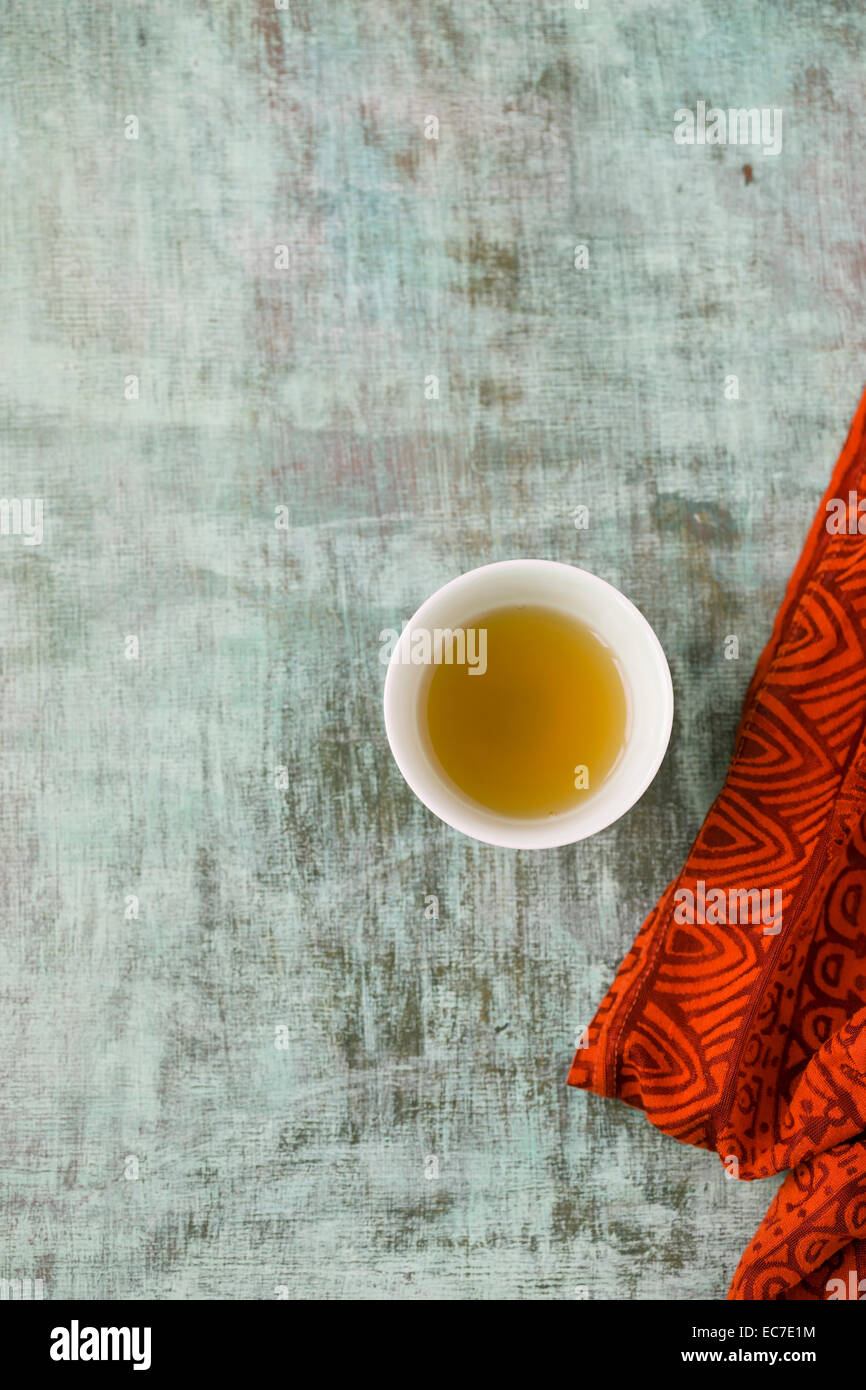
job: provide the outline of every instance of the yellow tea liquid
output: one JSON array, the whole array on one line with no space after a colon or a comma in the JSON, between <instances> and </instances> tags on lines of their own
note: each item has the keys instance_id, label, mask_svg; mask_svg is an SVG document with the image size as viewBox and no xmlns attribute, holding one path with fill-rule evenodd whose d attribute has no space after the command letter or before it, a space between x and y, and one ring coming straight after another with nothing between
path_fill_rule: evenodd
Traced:
<instances>
[{"instance_id":1,"label":"yellow tea liquid","mask_svg":"<svg viewBox=\"0 0 866 1390\"><path fill-rule=\"evenodd\" d=\"M610 774L626 742L628 705L623 679L611 649L582 622L554 610L532 605L516 605L484 613L462 626L475 632L474 644L466 643L475 663L432 664L426 690L426 723L432 750L444 773L466 795L493 812L516 817L545 817L573 809L595 792ZM486 640L486 670L478 658Z\"/></svg>"}]
</instances>

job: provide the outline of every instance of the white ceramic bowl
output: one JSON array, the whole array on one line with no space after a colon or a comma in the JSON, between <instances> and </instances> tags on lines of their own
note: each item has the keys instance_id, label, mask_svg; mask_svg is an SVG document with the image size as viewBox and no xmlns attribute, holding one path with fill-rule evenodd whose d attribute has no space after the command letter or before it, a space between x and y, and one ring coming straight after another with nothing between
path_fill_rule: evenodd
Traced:
<instances>
[{"instance_id":1,"label":"white ceramic bowl","mask_svg":"<svg viewBox=\"0 0 866 1390\"><path fill-rule=\"evenodd\" d=\"M543 849L579 841L614 823L641 797L659 769L669 742L673 715L673 688L665 654L651 626L635 606L613 586L589 572L569 565L538 559L518 559L487 565L459 576L439 589L420 607L402 633L392 653L386 675L384 695L385 726L392 753L405 780L426 807L451 826L480 841L510 848ZM427 667L408 661L412 631L468 627L479 614L518 603L545 606L576 617L598 633L613 651L625 684L629 708L625 748L609 777L577 807L552 816L533 818L511 817L488 810L461 793L439 767L426 736L424 710Z\"/></svg>"}]
</instances>

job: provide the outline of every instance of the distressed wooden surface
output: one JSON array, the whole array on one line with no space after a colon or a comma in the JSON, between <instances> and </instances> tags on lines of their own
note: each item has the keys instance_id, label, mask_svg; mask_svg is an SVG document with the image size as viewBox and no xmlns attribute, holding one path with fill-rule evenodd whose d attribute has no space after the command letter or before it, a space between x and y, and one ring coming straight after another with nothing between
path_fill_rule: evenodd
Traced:
<instances>
[{"instance_id":1,"label":"distressed wooden surface","mask_svg":"<svg viewBox=\"0 0 866 1390\"><path fill-rule=\"evenodd\" d=\"M727 1181L717 1160L656 1135L637 1112L565 1090L572 1047L648 909L682 859L723 776L746 683L859 396L864 374L866 19L843 3L595 4L315 2L105 4L2 5L2 491L45 500L44 543L0 537L2 598L3 1134L0 1276L44 1278L47 1297L575 1298L719 1298L773 1191ZM658 780L630 816L587 844L535 855L484 848L440 825L413 799L390 760L382 725L379 638L443 581L474 565L523 554L580 563L623 588L656 626L670 658L678 703L671 750ZM783 108L783 153L674 145L674 111L697 102ZM722 659L726 635L739 636L740 660ZM578 503L591 508L586 532L571 523ZM728 374L740 377L740 400L724 399Z\"/></svg>"}]
</instances>

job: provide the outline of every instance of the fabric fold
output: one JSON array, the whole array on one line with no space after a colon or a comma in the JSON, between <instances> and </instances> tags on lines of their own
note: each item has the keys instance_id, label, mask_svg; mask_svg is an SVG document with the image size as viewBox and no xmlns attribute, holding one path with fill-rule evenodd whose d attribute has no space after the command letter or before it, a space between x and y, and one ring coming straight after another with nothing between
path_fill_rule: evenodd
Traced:
<instances>
[{"instance_id":1,"label":"fabric fold","mask_svg":"<svg viewBox=\"0 0 866 1390\"><path fill-rule=\"evenodd\" d=\"M725 784L702 825L682 872L647 918L589 1028L569 1072L568 1083L643 1109L652 1124L682 1142L716 1151L730 1172L745 1180L790 1170L734 1275L729 1299L819 1299L866 1296L866 711L866 399L864 395L749 687Z\"/></svg>"}]
</instances>

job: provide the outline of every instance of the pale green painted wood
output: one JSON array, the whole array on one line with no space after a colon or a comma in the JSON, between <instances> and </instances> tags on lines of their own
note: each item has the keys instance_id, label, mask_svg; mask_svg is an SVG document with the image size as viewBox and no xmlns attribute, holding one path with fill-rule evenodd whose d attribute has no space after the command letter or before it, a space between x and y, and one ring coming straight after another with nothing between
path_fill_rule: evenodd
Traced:
<instances>
[{"instance_id":1,"label":"pale green painted wood","mask_svg":"<svg viewBox=\"0 0 866 1390\"><path fill-rule=\"evenodd\" d=\"M47 1297L170 1298L512 1298L719 1298L771 1195L771 1186L728 1183L715 1159L667 1141L626 1108L565 1091L572 1045L656 896L679 865L724 774L742 694L859 396L864 373L863 11L840 3L535 3L258 3L97 5L2 6L2 490L46 502L42 546L1 537L4 923L0 1042L4 1076L0 1275L44 1277ZM525 553L581 563L623 588L655 624L670 656L679 703L670 755L656 783L632 815L588 844L534 856L475 846L433 820L400 782L383 738L378 638L443 581L476 564ZM783 153L675 146L674 111L699 101L784 109ZM590 530L575 532L569 513L580 502L591 508ZM739 635L740 661L722 659L726 634ZM723 398L729 373L740 377L740 401ZM576 244L589 247L589 269L574 269Z\"/></svg>"}]
</instances>

